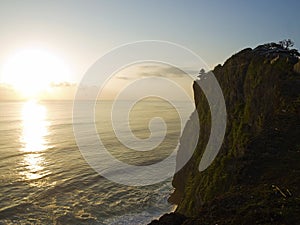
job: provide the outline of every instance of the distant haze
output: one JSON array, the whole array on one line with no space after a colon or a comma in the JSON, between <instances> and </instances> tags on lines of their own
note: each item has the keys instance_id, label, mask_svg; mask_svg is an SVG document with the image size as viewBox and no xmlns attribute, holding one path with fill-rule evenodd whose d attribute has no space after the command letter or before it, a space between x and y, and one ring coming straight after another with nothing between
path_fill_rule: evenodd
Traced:
<instances>
[{"instance_id":1,"label":"distant haze","mask_svg":"<svg viewBox=\"0 0 300 225\"><path fill-rule=\"evenodd\" d=\"M177 43L190 49L202 58L211 69L239 50L248 47L254 47L260 44L290 38L295 42L295 47L299 48L300 42L299 15L300 2L296 0L278 1L257 0L251 1L209 1L160 1L156 0L152 1L106 1L102 0L96 1L38 1L34 0L20 1L1 0L0 5L0 84L0 99L16 99L36 95L37 91L31 89L41 86L42 80L23 91L23 96L19 96L12 88L6 85L3 70L9 59L15 54L25 49L42 49L44 55L50 54L52 58L58 59L62 70L68 68L70 72L68 76L45 77L49 84L56 81L60 78L60 82L73 84L71 85L53 85L50 89L43 88L43 93L39 93L39 98L72 99L76 90L74 83L78 84L85 73L101 56L119 46L128 43L143 40L162 40ZM117 86L125 82L126 78L120 75L120 80L114 82ZM50 61L47 66L51 69L54 64L54 59L51 65ZM46 62L40 61L37 65ZM42 74L39 76L51 76Z\"/></svg>"}]
</instances>

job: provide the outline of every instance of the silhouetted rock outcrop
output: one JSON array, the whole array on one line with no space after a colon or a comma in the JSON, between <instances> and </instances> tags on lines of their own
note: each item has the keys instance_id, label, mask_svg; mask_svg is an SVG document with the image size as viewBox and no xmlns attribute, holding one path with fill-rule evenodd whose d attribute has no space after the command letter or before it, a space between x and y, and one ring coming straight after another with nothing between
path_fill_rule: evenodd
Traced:
<instances>
[{"instance_id":1,"label":"silhouetted rock outcrop","mask_svg":"<svg viewBox=\"0 0 300 225\"><path fill-rule=\"evenodd\" d=\"M298 224L300 220L300 117L300 64L298 51L286 49L277 44L271 43L252 49L248 48L234 55L225 62L223 66L219 65L213 71L223 91L227 109L227 125L225 139L218 155L210 167L201 173L197 169L209 137L211 121L209 107L205 97L198 85L194 84L194 96L201 127L201 131L197 147L192 158L174 177L173 184L175 191L170 197L170 201L178 205L176 212L188 217L182 224L186 225L199 224ZM194 135L189 133L193 124L193 119L186 124L182 138L190 138ZM178 152L179 157L186 152L182 145ZM157 224L176 224L171 222Z\"/></svg>"},{"instance_id":2,"label":"silhouetted rock outcrop","mask_svg":"<svg viewBox=\"0 0 300 225\"><path fill-rule=\"evenodd\" d=\"M166 214L162 216L159 220L155 220L150 223L149 225L170 225L168 224L177 225L181 225L187 218L186 216L176 213L169 213L171 214Z\"/></svg>"}]
</instances>

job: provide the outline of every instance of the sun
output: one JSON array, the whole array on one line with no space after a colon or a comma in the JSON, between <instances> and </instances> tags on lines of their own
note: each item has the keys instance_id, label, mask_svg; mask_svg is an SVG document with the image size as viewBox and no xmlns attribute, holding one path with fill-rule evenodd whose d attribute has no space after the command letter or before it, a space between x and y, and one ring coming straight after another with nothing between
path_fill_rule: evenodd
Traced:
<instances>
[{"instance_id":1,"label":"sun","mask_svg":"<svg viewBox=\"0 0 300 225\"><path fill-rule=\"evenodd\" d=\"M6 62L3 67L2 76L2 82L12 86L25 98L33 98L37 97L42 92L47 90L51 85L51 83L56 83L65 82L70 80L70 70L67 64L59 57L47 50L34 48L27 49L21 50L10 56Z\"/></svg>"}]
</instances>

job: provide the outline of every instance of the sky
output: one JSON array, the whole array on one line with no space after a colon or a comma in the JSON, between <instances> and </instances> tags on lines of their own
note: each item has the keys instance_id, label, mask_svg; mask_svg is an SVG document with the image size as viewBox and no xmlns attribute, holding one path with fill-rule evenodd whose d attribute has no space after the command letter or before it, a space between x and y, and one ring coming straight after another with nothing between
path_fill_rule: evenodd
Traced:
<instances>
[{"instance_id":1,"label":"sky","mask_svg":"<svg viewBox=\"0 0 300 225\"><path fill-rule=\"evenodd\" d=\"M65 81L71 83L78 83L90 66L98 59L112 49L127 43L144 40L161 40L175 43L184 46L199 55L211 69L218 64L223 62L233 54L246 47L255 47L260 44L290 38L295 42L295 48L299 49L300 43L300 2L296 0L278 1L257 0L249 1L236 1L230 0L226 1L216 0L206 1L150 0L104 1L100 0L38 1L26 0L22 1L10 0L0 0L0 71L2 71L10 57L17 52L27 48L41 48L60 58L68 68L70 74ZM3 73L0 77L0 82L3 82ZM73 85L61 85L64 86L73 87ZM3 98L5 92L1 92Z\"/></svg>"}]
</instances>

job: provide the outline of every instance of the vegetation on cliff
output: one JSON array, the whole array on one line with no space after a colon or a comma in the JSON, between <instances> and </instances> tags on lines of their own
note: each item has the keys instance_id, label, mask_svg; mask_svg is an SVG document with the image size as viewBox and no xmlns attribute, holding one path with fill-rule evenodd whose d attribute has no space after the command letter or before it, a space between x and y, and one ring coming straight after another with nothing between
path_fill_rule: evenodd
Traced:
<instances>
[{"instance_id":1,"label":"vegetation on cliff","mask_svg":"<svg viewBox=\"0 0 300 225\"><path fill-rule=\"evenodd\" d=\"M204 95L195 81L194 86L194 96L197 110L191 117L198 115L201 127L199 140L193 156L187 164L174 176L173 183L175 190L169 200L178 205L176 212L190 218L179 224L297 224L300 220L300 138L300 63L298 50L288 48L293 45L280 42L261 45L254 49L247 48L229 58L223 65L219 65L212 71L216 77L223 91L227 109L227 125L225 138L219 154L210 167L201 173L197 169L209 137L211 120L208 104ZM182 138L190 138L194 136L190 132L193 125L192 118L186 125ZM185 154L185 147L181 146L177 155Z\"/></svg>"}]
</instances>

